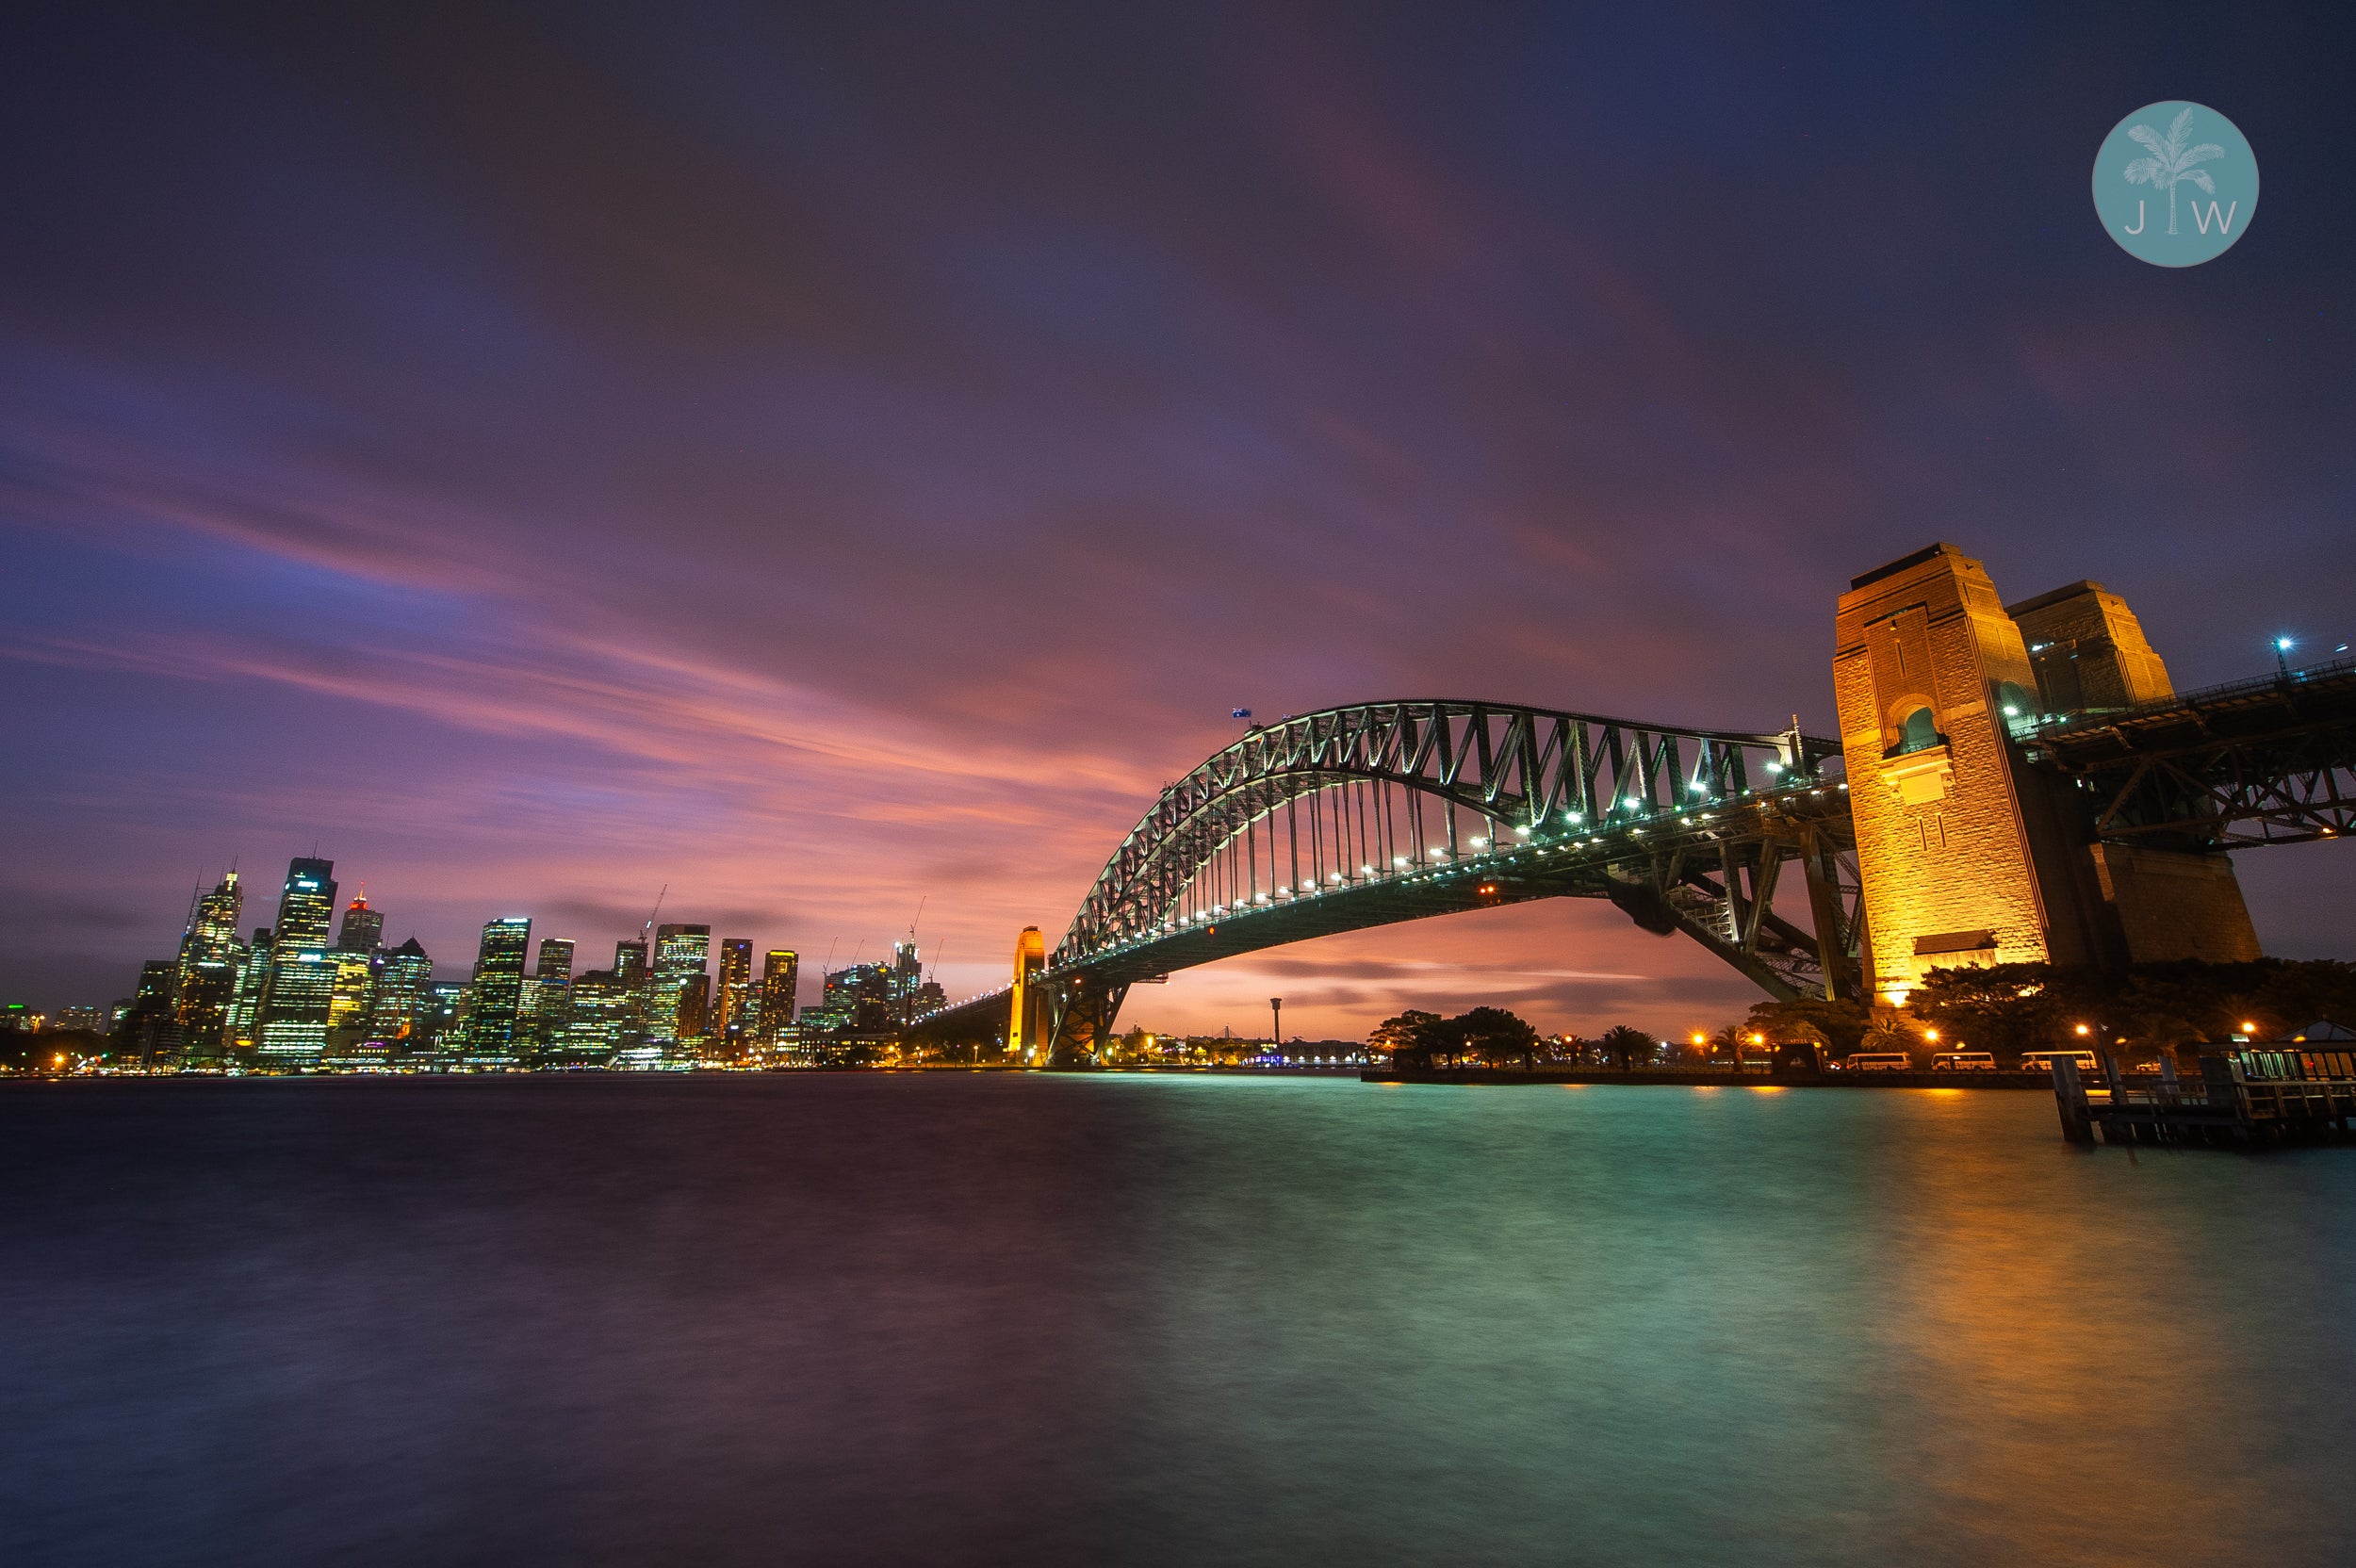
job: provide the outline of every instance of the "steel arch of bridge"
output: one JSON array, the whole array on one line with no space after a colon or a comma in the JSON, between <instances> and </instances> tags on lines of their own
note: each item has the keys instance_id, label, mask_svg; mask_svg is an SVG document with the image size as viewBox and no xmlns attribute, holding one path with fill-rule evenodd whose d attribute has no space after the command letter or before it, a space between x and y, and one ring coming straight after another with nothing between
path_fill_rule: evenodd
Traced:
<instances>
[{"instance_id":1,"label":"steel arch of bridge","mask_svg":"<svg viewBox=\"0 0 2356 1568\"><path fill-rule=\"evenodd\" d=\"M1854 994L1864 939L1844 785L1825 773L1838 743L1802 734L1695 730L1509 704L1441 699L1359 704L1297 715L1252 730L1166 788L1111 857L1029 991L1041 1004L1037 1028L1054 1055L1068 1057L1108 1031L1130 985L1226 956L1337 932L1549 896L1607 897L1646 930L1690 935L1775 995ZM1775 910L1779 868L1796 859L1807 875L1808 920L1796 925ZM925 1034L976 1026L1006 999L999 991L919 1021Z\"/></svg>"},{"instance_id":2,"label":"steel arch of bridge","mask_svg":"<svg viewBox=\"0 0 2356 1568\"><path fill-rule=\"evenodd\" d=\"M1107 862L1049 961L1056 971L1085 964L1134 940L1269 906L1385 882L1463 861L1557 841L1654 832L1669 819L1809 783L1839 744L1799 734L1674 729L1628 720L1487 702L1441 700L1358 704L1293 716L1252 731L1166 788Z\"/></svg>"}]
</instances>

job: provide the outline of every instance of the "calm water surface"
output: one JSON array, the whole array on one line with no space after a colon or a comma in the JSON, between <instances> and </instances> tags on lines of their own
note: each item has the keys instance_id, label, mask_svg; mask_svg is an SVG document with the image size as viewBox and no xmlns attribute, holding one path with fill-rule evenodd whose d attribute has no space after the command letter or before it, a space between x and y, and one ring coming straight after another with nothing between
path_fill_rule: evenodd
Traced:
<instances>
[{"instance_id":1,"label":"calm water surface","mask_svg":"<svg viewBox=\"0 0 2356 1568\"><path fill-rule=\"evenodd\" d=\"M2336 1563L2356 1558L2346 1484L2356 1464L2356 1150L2251 1157L2070 1149L2042 1094L1623 1087L1384 1088L1343 1081L847 1075L761 1078L11 1084L0 1095L0 1562L49 1563L1320 1562L1380 1563Z\"/></svg>"}]
</instances>

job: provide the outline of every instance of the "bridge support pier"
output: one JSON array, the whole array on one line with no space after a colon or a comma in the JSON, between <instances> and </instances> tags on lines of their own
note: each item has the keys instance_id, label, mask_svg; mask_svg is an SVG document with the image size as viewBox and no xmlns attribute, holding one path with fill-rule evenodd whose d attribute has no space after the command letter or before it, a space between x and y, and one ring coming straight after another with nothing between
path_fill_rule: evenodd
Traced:
<instances>
[{"instance_id":1,"label":"bridge support pier","mask_svg":"<svg viewBox=\"0 0 2356 1568\"><path fill-rule=\"evenodd\" d=\"M1125 983L1113 983L1084 973L1054 983L1048 1001L1050 1016L1042 1065L1057 1070L1088 1069L1100 1065L1104 1042L1110 1038L1115 1020L1130 987Z\"/></svg>"}]
</instances>

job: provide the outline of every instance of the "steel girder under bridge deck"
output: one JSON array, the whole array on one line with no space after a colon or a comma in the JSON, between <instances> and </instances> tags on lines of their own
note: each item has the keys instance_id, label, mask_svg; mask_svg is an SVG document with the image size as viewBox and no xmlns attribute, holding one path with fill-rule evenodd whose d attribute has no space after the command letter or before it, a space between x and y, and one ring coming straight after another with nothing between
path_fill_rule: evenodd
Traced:
<instances>
[{"instance_id":1,"label":"steel girder under bridge deck","mask_svg":"<svg viewBox=\"0 0 2356 1568\"><path fill-rule=\"evenodd\" d=\"M2131 708L2074 714L2038 727L2024 737L2029 756L2036 765L2075 776L2091 816L2093 835L2108 841L2200 850L2340 838L2356 832L2356 661L2342 662L2188 693Z\"/></svg>"}]
</instances>

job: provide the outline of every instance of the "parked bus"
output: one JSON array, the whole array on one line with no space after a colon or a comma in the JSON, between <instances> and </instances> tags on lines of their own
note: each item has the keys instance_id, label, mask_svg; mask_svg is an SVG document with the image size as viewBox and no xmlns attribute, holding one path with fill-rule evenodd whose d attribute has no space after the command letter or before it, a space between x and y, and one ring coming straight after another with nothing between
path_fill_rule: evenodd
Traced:
<instances>
[{"instance_id":1,"label":"parked bus","mask_svg":"<svg viewBox=\"0 0 2356 1568\"><path fill-rule=\"evenodd\" d=\"M2082 1074L2092 1074L2097 1069L2097 1059L2091 1050L2031 1050L2022 1053L2020 1070L2051 1072L2053 1060L2066 1058L2072 1060Z\"/></svg>"},{"instance_id":2,"label":"parked bus","mask_svg":"<svg viewBox=\"0 0 2356 1568\"><path fill-rule=\"evenodd\" d=\"M1955 1051L1936 1054L1932 1058L1931 1071L1992 1071L1997 1068L1991 1052Z\"/></svg>"},{"instance_id":3,"label":"parked bus","mask_svg":"<svg viewBox=\"0 0 2356 1568\"><path fill-rule=\"evenodd\" d=\"M1854 1071L1894 1070L1899 1071L1911 1070L1913 1064L1908 1054L1901 1052L1873 1053L1861 1052L1849 1054L1844 1061L1845 1070Z\"/></svg>"}]
</instances>

